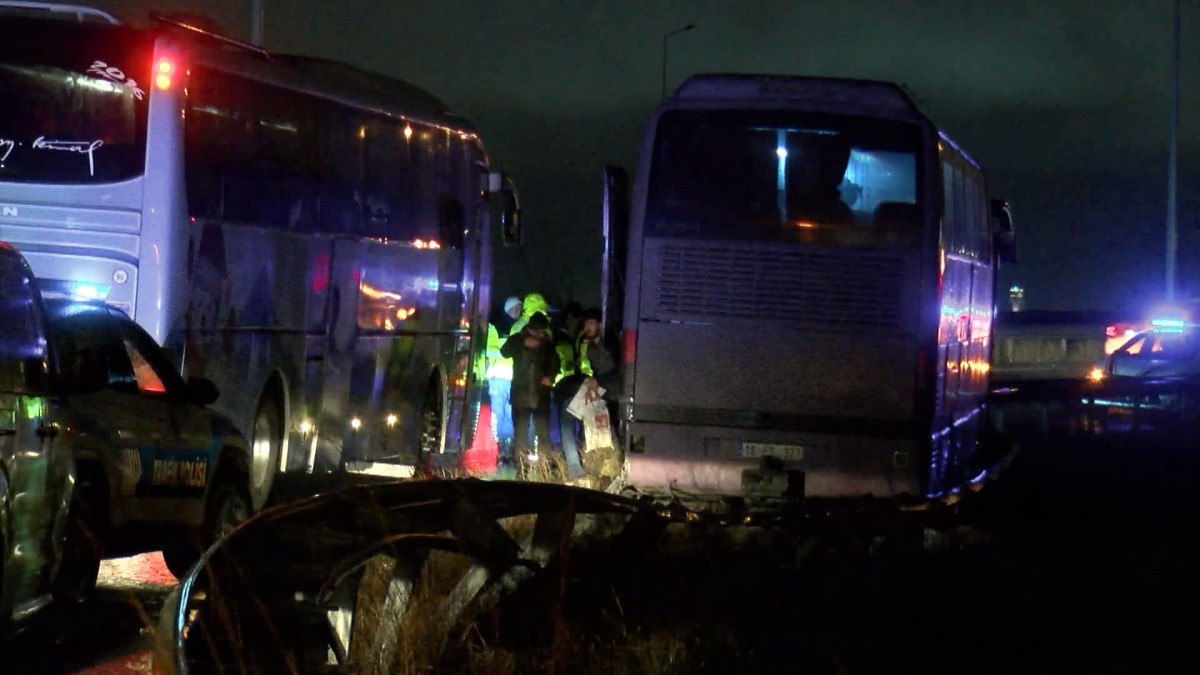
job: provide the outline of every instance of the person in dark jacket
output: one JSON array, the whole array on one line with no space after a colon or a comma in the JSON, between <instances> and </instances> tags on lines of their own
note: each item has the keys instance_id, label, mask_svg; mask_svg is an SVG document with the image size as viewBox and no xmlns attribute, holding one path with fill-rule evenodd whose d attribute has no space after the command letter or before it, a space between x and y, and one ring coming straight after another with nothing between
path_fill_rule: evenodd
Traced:
<instances>
[{"instance_id":1,"label":"person in dark jacket","mask_svg":"<svg viewBox=\"0 0 1200 675\"><path fill-rule=\"evenodd\" d=\"M551 399L551 389L559 369L559 362L550 332L550 323L545 314L539 312L534 314L520 331L510 336L501 348L501 355L513 359L513 375L510 397L515 431L514 444L518 455L534 462L537 458L537 446L544 450L550 448L549 422ZM531 438L531 426L534 434Z\"/></svg>"}]
</instances>

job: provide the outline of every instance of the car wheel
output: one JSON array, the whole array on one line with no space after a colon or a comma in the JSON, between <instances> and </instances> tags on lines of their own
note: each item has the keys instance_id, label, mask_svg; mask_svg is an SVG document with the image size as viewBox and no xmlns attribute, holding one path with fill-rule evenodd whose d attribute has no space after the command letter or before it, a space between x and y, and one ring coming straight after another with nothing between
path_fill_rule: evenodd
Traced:
<instances>
[{"instance_id":1,"label":"car wheel","mask_svg":"<svg viewBox=\"0 0 1200 675\"><path fill-rule=\"evenodd\" d=\"M179 532L172 534L164 544L161 552L167 568L177 579L182 579L187 573L206 547L202 532L199 528L189 527Z\"/></svg>"},{"instance_id":2,"label":"car wheel","mask_svg":"<svg viewBox=\"0 0 1200 675\"><path fill-rule=\"evenodd\" d=\"M93 597L97 583L102 556L101 548L93 529L82 515L73 507L72 512L68 517L65 540L61 559L55 582L55 597L77 604L85 603Z\"/></svg>"},{"instance_id":3,"label":"car wheel","mask_svg":"<svg viewBox=\"0 0 1200 675\"><path fill-rule=\"evenodd\" d=\"M77 604L81 604L93 598L98 578L103 552L101 539L108 506L107 501L106 481L103 476L87 470L81 470L78 474L66 522L66 532L60 561L54 584L55 596Z\"/></svg>"},{"instance_id":4,"label":"car wheel","mask_svg":"<svg viewBox=\"0 0 1200 675\"><path fill-rule=\"evenodd\" d=\"M251 502L255 509L261 509L267 501L279 462L282 439L282 415L274 397L268 394L263 397L256 413L251 444L250 488Z\"/></svg>"},{"instance_id":5,"label":"car wheel","mask_svg":"<svg viewBox=\"0 0 1200 675\"><path fill-rule=\"evenodd\" d=\"M210 545L229 534L241 523L250 517L253 512L250 496L244 482L244 478L238 474L226 474L227 478L223 479L216 487L209 506L205 529L208 535L208 541Z\"/></svg>"},{"instance_id":6,"label":"car wheel","mask_svg":"<svg viewBox=\"0 0 1200 675\"><path fill-rule=\"evenodd\" d=\"M215 542L228 534L251 515L251 498L245 485L246 479L242 471L224 473L212 490L206 510L205 526L187 528L171 538L162 551L164 562L175 577L182 579L206 550Z\"/></svg>"}]
</instances>

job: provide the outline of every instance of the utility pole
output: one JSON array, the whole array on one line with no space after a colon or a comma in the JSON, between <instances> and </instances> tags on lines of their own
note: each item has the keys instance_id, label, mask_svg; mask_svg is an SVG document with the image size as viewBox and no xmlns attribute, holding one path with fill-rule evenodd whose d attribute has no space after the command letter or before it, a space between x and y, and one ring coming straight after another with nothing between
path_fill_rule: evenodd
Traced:
<instances>
[{"instance_id":1,"label":"utility pole","mask_svg":"<svg viewBox=\"0 0 1200 675\"><path fill-rule=\"evenodd\" d=\"M264 0L251 0L251 44L258 46L262 46L263 38Z\"/></svg>"},{"instance_id":2,"label":"utility pole","mask_svg":"<svg viewBox=\"0 0 1200 675\"><path fill-rule=\"evenodd\" d=\"M1166 302L1174 302L1176 291L1177 226L1176 222L1177 208L1177 187L1178 153L1177 148L1180 66L1180 0L1174 0L1173 8L1171 103L1169 137L1168 191L1167 206L1166 235Z\"/></svg>"}]
</instances>

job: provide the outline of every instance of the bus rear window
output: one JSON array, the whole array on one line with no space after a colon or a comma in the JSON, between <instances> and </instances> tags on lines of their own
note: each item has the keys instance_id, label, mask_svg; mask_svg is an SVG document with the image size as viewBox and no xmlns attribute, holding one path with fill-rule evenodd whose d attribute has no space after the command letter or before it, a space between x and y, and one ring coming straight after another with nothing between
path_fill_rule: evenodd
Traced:
<instances>
[{"instance_id":1,"label":"bus rear window","mask_svg":"<svg viewBox=\"0 0 1200 675\"><path fill-rule=\"evenodd\" d=\"M922 229L919 193L921 131L917 126L888 120L769 111L672 111L663 116L657 131L646 216L646 235L674 238L779 240L835 245L909 247L920 245Z\"/></svg>"},{"instance_id":2,"label":"bus rear window","mask_svg":"<svg viewBox=\"0 0 1200 675\"><path fill-rule=\"evenodd\" d=\"M143 172L152 39L148 34L122 27L77 23L53 19L6 19L0 26L0 111L0 181L13 181L69 184L113 182L139 176Z\"/></svg>"}]
</instances>

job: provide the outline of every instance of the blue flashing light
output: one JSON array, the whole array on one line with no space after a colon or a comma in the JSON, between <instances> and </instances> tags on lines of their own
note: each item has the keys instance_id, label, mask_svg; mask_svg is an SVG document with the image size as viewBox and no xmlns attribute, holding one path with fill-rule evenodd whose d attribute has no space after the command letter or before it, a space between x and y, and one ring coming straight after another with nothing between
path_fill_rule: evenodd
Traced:
<instances>
[{"instance_id":1,"label":"blue flashing light","mask_svg":"<svg viewBox=\"0 0 1200 675\"><path fill-rule=\"evenodd\" d=\"M71 290L71 294L75 299L86 300L106 300L110 291L110 287L101 285L83 282L79 282L72 285Z\"/></svg>"},{"instance_id":2,"label":"blue flashing light","mask_svg":"<svg viewBox=\"0 0 1200 675\"><path fill-rule=\"evenodd\" d=\"M1152 319L1151 324L1156 328L1167 330L1178 330L1182 331L1186 325L1185 321L1177 319Z\"/></svg>"}]
</instances>

